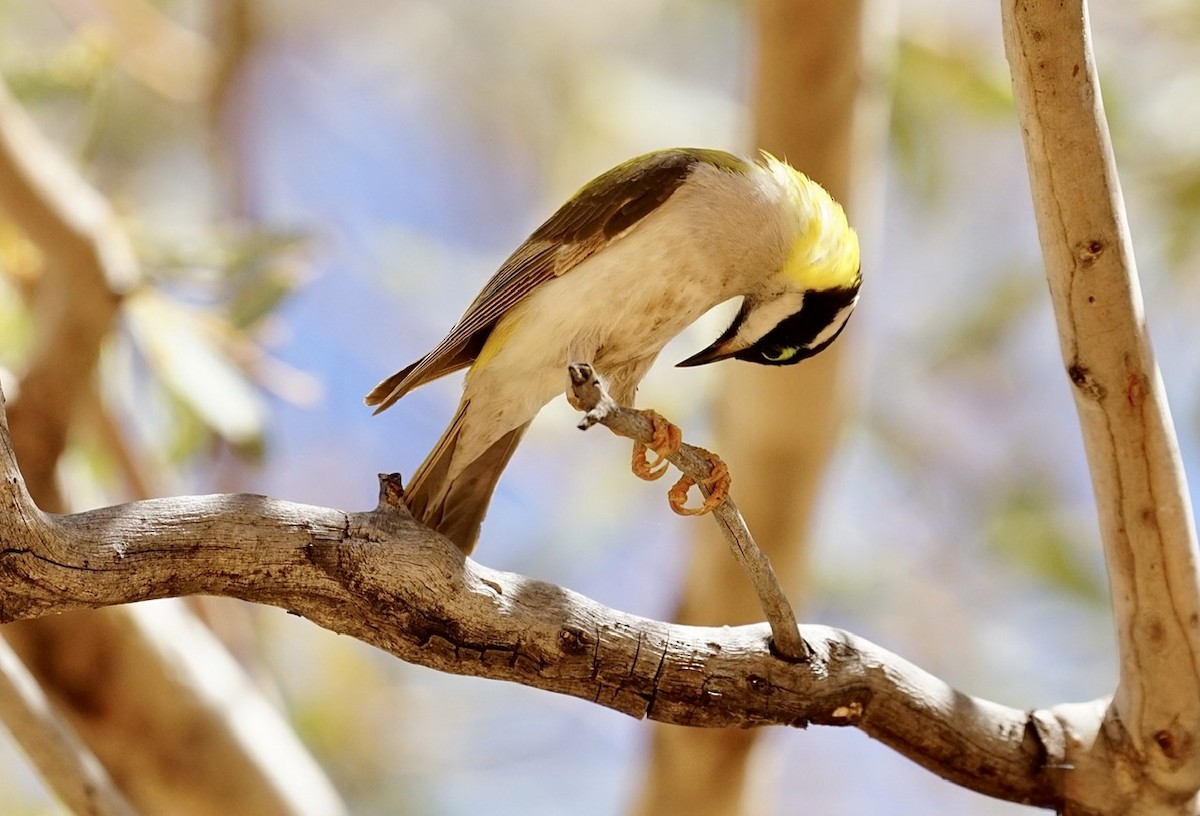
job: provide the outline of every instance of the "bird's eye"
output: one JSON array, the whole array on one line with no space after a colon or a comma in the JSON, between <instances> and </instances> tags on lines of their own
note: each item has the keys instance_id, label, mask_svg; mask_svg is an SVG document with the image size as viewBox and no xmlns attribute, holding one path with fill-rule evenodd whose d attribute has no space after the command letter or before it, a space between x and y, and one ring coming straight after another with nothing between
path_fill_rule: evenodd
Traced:
<instances>
[{"instance_id":1,"label":"bird's eye","mask_svg":"<svg viewBox=\"0 0 1200 816\"><path fill-rule=\"evenodd\" d=\"M762 349L761 353L764 360L775 363L781 363L789 360L796 355L799 350L797 347L791 346L769 345Z\"/></svg>"}]
</instances>

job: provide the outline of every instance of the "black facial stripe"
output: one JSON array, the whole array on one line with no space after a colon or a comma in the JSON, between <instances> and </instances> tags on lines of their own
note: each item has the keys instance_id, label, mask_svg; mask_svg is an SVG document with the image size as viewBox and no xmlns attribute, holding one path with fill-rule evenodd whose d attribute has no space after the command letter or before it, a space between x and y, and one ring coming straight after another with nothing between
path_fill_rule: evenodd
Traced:
<instances>
[{"instance_id":1,"label":"black facial stripe","mask_svg":"<svg viewBox=\"0 0 1200 816\"><path fill-rule=\"evenodd\" d=\"M845 321L834 335L822 341L818 347L812 345L820 333L826 330L839 313L851 304L857 295L857 289L835 289L805 294L801 310L785 319L752 346L734 355L738 359L767 364L791 364L814 355L828 346L844 328ZM764 352L770 352L775 357L775 349L799 349L794 355L783 360L771 360L764 356Z\"/></svg>"}]
</instances>

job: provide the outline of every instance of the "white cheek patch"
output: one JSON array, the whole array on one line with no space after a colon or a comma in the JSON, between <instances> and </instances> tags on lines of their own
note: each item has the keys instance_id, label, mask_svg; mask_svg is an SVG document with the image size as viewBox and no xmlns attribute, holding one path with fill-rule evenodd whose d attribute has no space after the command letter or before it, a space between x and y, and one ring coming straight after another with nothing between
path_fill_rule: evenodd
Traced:
<instances>
[{"instance_id":1,"label":"white cheek patch","mask_svg":"<svg viewBox=\"0 0 1200 816\"><path fill-rule=\"evenodd\" d=\"M748 346L752 345L763 337L785 319L799 312L802 306L804 298L803 292L788 292L772 300L754 305L737 331L737 338Z\"/></svg>"},{"instance_id":2,"label":"white cheek patch","mask_svg":"<svg viewBox=\"0 0 1200 816\"><path fill-rule=\"evenodd\" d=\"M857 295L848 305L839 310L827 326L819 332L809 345L809 348L817 348L830 341L843 327L854 309L858 299Z\"/></svg>"}]
</instances>

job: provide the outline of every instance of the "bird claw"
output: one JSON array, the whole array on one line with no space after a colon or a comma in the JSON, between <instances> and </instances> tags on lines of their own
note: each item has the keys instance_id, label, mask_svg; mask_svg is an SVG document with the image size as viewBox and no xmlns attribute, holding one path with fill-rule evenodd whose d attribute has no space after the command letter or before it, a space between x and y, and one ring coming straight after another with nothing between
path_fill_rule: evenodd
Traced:
<instances>
[{"instance_id":1,"label":"bird claw","mask_svg":"<svg viewBox=\"0 0 1200 816\"><path fill-rule=\"evenodd\" d=\"M694 448L695 452L708 460L710 466L708 476L697 480L685 473L668 492L668 500L672 510L681 515L703 515L711 512L728 498L731 479L728 468L718 456L701 448ZM640 478L648 481L660 479L669 468L669 458L682 449L682 432L678 427L653 410L626 409L642 415L651 424L651 439L645 443L635 439L632 454L632 472ZM573 407L587 412L578 427L585 429L605 418L613 410L619 407L609 396L590 365L574 363L568 366L568 399ZM700 506L692 508L686 506L688 491L699 484L705 499Z\"/></svg>"},{"instance_id":2,"label":"bird claw","mask_svg":"<svg viewBox=\"0 0 1200 816\"><path fill-rule=\"evenodd\" d=\"M706 450L697 447L696 452L708 459L711 467L710 474L699 482L703 492L707 493L702 505L693 508L686 506L688 490L698 483L685 473L680 479L668 492L668 499L671 509L679 515L695 516L710 513L728 498L731 479L727 465L716 455Z\"/></svg>"},{"instance_id":3,"label":"bird claw","mask_svg":"<svg viewBox=\"0 0 1200 816\"><path fill-rule=\"evenodd\" d=\"M633 473L644 480L656 480L665 474L669 466L668 457L678 452L682 444L682 433L678 427L653 410L639 411L652 425L652 436L649 443L634 442L632 464ZM710 462L709 475L698 482L705 495L704 502L698 507L686 507L689 488L698 485L697 481L687 474L682 474L679 480L668 492L668 499L671 509L678 514L692 516L710 513L728 498L731 479L728 468L718 456L698 447L696 451ZM651 452L656 456L653 460L648 457Z\"/></svg>"},{"instance_id":4,"label":"bird claw","mask_svg":"<svg viewBox=\"0 0 1200 816\"><path fill-rule=\"evenodd\" d=\"M682 441L682 434L680 429L653 410L638 411L652 424L652 440L647 444L635 440L633 445L632 472L640 478L649 481L661 478L670 466L666 458L679 451ZM655 455L656 459L650 460L648 456L652 451Z\"/></svg>"}]
</instances>

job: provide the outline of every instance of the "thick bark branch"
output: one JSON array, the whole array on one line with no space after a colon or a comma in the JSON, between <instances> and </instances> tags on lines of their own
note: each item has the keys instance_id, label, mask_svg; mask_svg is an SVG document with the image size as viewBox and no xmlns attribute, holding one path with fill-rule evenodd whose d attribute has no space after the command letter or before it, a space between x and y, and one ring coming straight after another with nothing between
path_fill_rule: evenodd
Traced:
<instances>
[{"instance_id":1,"label":"thick bark branch","mask_svg":"<svg viewBox=\"0 0 1200 816\"><path fill-rule=\"evenodd\" d=\"M1104 745L1080 744L1072 752L1072 794L1106 812L1150 812L1153 806L1194 802L1200 787L1200 577L1194 521L1167 402L1145 324L1137 273L1090 44L1086 4L1081 0L1003 0L1004 34L1031 181L1040 237L1068 380L1072 384L1093 483L1113 600L1121 668L1118 688L1099 736Z\"/></svg>"},{"instance_id":2,"label":"thick bark branch","mask_svg":"<svg viewBox=\"0 0 1200 816\"><path fill-rule=\"evenodd\" d=\"M406 661L449 672L505 680L586 699L636 717L694 726L854 725L944 777L993 796L1048 806L1057 803L1056 780L1064 729L1054 711L1030 714L966 696L908 662L848 633L813 625L802 630L813 659L800 665L773 656L766 624L716 628L673 625L615 611L561 587L486 568L465 558L449 542L413 521L404 509L394 482L386 479L379 508L356 514L244 494L148 500L71 515L46 515L31 504L16 471L5 424L0 424L0 623L70 610L188 594L224 595L274 605L388 651Z\"/></svg>"}]
</instances>

